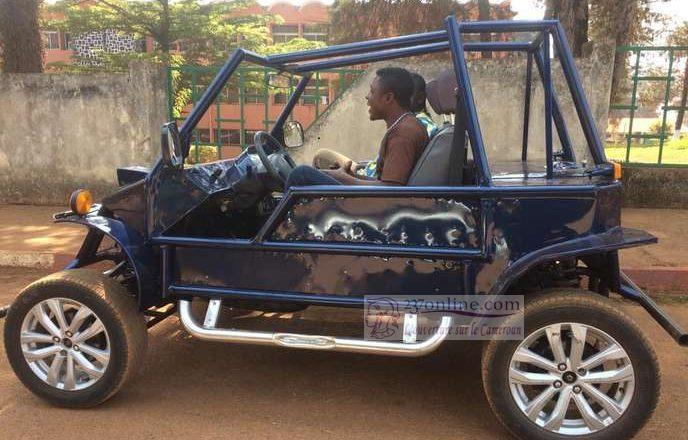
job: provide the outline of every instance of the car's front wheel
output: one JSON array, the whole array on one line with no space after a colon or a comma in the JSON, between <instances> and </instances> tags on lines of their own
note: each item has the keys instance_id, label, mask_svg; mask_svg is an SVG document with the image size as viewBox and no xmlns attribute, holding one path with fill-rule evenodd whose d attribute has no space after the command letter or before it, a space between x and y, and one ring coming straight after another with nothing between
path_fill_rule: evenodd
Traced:
<instances>
[{"instance_id":1,"label":"car's front wheel","mask_svg":"<svg viewBox=\"0 0 688 440\"><path fill-rule=\"evenodd\" d=\"M16 299L9 310L5 324L4 339L8 359L17 376L30 391L54 404L69 407L87 407L99 404L115 394L140 366L145 353L147 334L144 318L138 311L135 301L119 283L98 272L82 269L75 269L54 274L37 281L26 288Z\"/></svg>"},{"instance_id":2,"label":"car's front wheel","mask_svg":"<svg viewBox=\"0 0 688 440\"><path fill-rule=\"evenodd\" d=\"M483 385L489 402L498 419L517 437L526 439L555 439L570 438L609 439L630 438L644 425L656 407L660 386L659 368L654 351L636 324L608 299L581 291L563 292L559 291L539 295L527 303L524 318L525 331L523 340L494 340L485 345L482 362Z\"/></svg>"}]
</instances>

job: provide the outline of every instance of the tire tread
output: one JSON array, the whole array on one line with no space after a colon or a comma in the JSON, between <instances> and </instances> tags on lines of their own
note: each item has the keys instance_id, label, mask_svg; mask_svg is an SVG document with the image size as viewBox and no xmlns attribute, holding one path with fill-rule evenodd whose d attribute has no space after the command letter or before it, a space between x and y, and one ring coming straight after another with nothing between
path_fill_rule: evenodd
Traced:
<instances>
[{"instance_id":1,"label":"tire tread","mask_svg":"<svg viewBox=\"0 0 688 440\"><path fill-rule=\"evenodd\" d=\"M638 341L649 356L650 367L656 374L657 394L652 397L643 422L632 424L630 430L625 433L626 438L632 438L643 426L645 421L651 418L656 409L659 399L659 393L661 389L661 372L656 353L648 339L641 330L637 323L607 298L594 293L580 289L550 289L525 298L526 315L542 310L566 309L572 307L578 307L604 312L624 323L628 330ZM497 340L490 340L484 346L481 361L481 374L485 396L492 411L503 426L507 428L514 436L519 437L518 431L513 424L513 420L508 420L505 414L499 408L499 396L495 396L487 385L490 378L494 376L493 365L498 350L501 346ZM605 434L604 430L585 436L576 436L577 439L599 439L608 438L599 434ZM549 436L537 436L534 432L531 438L557 438L564 439L573 437L549 433Z\"/></svg>"},{"instance_id":2,"label":"tire tread","mask_svg":"<svg viewBox=\"0 0 688 440\"><path fill-rule=\"evenodd\" d=\"M70 286L93 295L106 306L116 322L123 329L124 339L123 366L114 379L112 386L95 398L87 400L81 399L59 399L41 395L56 404L68 407L90 407L95 406L109 399L120 390L123 385L133 378L144 362L147 345L147 330L145 320L139 311L134 297L130 295L126 288L116 281L97 271L89 269L71 269L51 274L32 283L21 292L8 312L8 321L14 321L12 315L22 301L31 301L36 295L57 285L64 286ZM8 331L6 326L5 335L5 343L9 353ZM28 385L16 368L14 368L21 380ZM16 318L16 322L23 320L22 316Z\"/></svg>"}]
</instances>

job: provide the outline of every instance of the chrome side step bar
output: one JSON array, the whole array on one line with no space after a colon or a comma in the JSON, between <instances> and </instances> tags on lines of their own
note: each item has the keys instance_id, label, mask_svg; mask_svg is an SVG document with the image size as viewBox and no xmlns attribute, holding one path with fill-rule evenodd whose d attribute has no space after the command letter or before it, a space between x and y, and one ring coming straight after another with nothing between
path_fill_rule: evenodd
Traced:
<instances>
[{"instance_id":1,"label":"chrome side step bar","mask_svg":"<svg viewBox=\"0 0 688 440\"><path fill-rule=\"evenodd\" d=\"M346 352L376 354L409 357L417 357L432 353L447 337L452 321L451 317L446 316L442 318L437 331L433 336L426 340L412 343L373 341L361 339L340 338L328 336L265 332L215 328L214 324L216 319L215 310L210 311L207 315L208 326L200 326L191 313L191 301L180 300L178 309L181 321L184 327L192 336L204 340L260 345L269 345L303 349L326 350ZM219 305L219 300L214 300L218 302L210 306L214 309Z\"/></svg>"}]
</instances>

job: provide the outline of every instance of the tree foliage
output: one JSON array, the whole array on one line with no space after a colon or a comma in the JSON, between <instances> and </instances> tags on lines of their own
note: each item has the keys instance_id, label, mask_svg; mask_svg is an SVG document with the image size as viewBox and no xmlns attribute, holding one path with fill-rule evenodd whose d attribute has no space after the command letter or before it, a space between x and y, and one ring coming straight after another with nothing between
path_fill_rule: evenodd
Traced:
<instances>
[{"instance_id":1,"label":"tree foliage","mask_svg":"<svg viewBox=\"0 0 688 440\"><path fill-rule=\"evenodd\" d=\"M608 41L618 46L647 43L651 41L662 28L661 24L664 17L651 11L649 4L668 0L539 0L546 5L545 17L559 19L565 31L575 57L582 55L585 44L589 41L603 42ZM616 56L614 63L611 92L612 96L612 102L623 101L622 95L628 90L628 75L627 60L625 54L621 53Z\"/></svg>"},{"instance_id":2,"label":"tree foliage","mask_svg":"<svg viewBox=\"0 0 688 440\"><path fill-rule=\"evenodd\" d=\"M39 30L39 22L38 17L42 0L0 0L0 41L2 49L3 70L8 73L22 73L43 72L43 45Z\"/></svg>"},{"instance_id":3,"label":"tree foliage","mask_svg":"<svg viewBox=\"0 0 688 440\"><path fill-rule=\"evenodd\" d=\"M231 51L239 47L261 53L280 51L282 45L272 46L269 36L269 24L281 22L281 18L267 14L242 14L242 10L254 4L255 0L237 0L230 2L203 3L196 0L91 0L86 7L81 0L62 0L50 8L59 18L52 21L50 26L59 28L75 35L96 31L113 30L143 38L149 37L155 42L152 58L165 60L178 44L181 48L186 62L205 65L222 63ZM119 61L142 56L131 54L103 54L103 60L112 67ZM321 43L301 42L303 48L319 47Z\"/></svg>"},{"instance_id":4,"label":"tree foliage","mask_svg":"<svg viewBox=\"0 0 688 440\"><path fill-rule=\"evenodd\" d=\"M477 20L479 16L479 1L473 0L460 2L456 0L435 0L431 1L409 0L335 0L331 12L331 37L335 43L342 43L414 33L438 30L442 27L443 19L449 15L456 15L459 20ZM504 1L498 4L490 4L490 19L511 19L515 15L510 8L510 2Z\"/></svg>"},{"instance_id":5,"label":"tree foliage","mask_svg":"<svg viewBox=\"0 0 688 440\"><path fill-rule=\"evenodd\" d=\"M688 46L688 22L684 22L679 26L669 35L668 40L668 44L675 46Z\"/></svg>"},{"instance_id":6,"label":"tree foliage","mask_svg":"<svg viewBox=\"0 0 688 440\"><path fill-rule=\"evenodd\" d=\"M619 46L650 43L663 27L661 25L665 18L659 14L653 13L650 8L651 2L668 1L666 0L591 0L591 16L590 37L595 41L606 39L611 39ZM622 102L629 89L627 60L624 54L617 53L614 63L611 91L612 102Z\"/></svg>"}]
</instances>

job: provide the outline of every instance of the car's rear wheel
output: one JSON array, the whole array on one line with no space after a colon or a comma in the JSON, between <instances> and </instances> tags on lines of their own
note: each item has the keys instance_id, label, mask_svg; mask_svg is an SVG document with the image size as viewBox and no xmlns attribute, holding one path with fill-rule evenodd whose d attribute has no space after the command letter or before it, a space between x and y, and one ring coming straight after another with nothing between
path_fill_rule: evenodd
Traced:
<instances>
[{"instance_id":1,"label":"car's rear wheel","mask_svg":"<svg viewBox=\"0 0 688 440\"><path fill-rule=\"evenodd\" d=\"M89 407L103 402L116 393L127 380L138 370L145 354L147 331L144 318L138 311L135 301L121 284L96 271L77 269L50 275L28 286L15 300L8 312L4 333L5 346L11 366L24 385L36 395L57 405L69 407Z\"/></svg>"},{"instance_id":2,"label":"car's rear wheel","mask_svg":"<svg viewBox=\"0 0 688 440\"><path fill-rule=\"evenodd\" d=\"M483 385L490 405L498 418L516 437L531 439L552 439L573 438L608 439L629 438L639 430L652 414L658 401L660 385L659 368L654 351L636 324L608 299L582 291L557 292L539 295L527 303L524 319L525 331L523 340L494 340L485 345L482 362Z\"/></svg>"}]
</instances>

